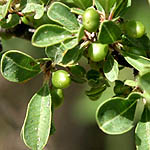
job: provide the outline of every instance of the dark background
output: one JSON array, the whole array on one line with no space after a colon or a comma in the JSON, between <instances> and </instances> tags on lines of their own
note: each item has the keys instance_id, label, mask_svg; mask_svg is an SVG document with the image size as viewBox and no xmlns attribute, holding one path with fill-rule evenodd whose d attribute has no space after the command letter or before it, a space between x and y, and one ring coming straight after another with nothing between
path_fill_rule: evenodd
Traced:
<instances>
[{"instance_id":1,"label":"dark background","mask_svg":"<svg viewBox=\"0 0 150 150\"><path fill-rule=\"evenodd\" d=\"M85 85L72 84L72 86L65 90L65 100L63 106L55 110L55 116L54 114L56 129L56 133L48 139L49 141L45 150L135 150L134 139L134 130L123 135L117 136L110 136L103 133L98 127L95 120L95 112L98 105L105 100L113 95L112 89L113 85L103 94L102 98L95 102L90 101L84 94L84 92L88 87ZM27 148L21 140L20 135L20 131L23 123L28 102L35 92L39 89L42 84L42 76L40 75L35 78L27 83L23 84L19 84L11 83L6 80L0 75L0 150L27 150ZM146 27L146 31L150 37L150 7L146 0L134 0L132 8L127 12L126 18L128 18L141 21ZM31 55L36 58L44 56L44 50L36 48L31 46L30 42L23 40L14 38L14 39L3 41L4 45L4 50L10 50L15 49L23 51ZM120 79L133 78L132 71L133 70L127 69L121 72L119 76Z\"/></svg>"}]
</instances>

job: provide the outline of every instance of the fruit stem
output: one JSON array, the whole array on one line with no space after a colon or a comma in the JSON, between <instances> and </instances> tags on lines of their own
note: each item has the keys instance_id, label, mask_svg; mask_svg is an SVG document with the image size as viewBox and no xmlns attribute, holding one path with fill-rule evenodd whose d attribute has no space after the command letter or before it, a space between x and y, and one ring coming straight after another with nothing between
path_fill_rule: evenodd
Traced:
<instances>
[{"instance_id":1,"label":"fruit stem","mask_svg":"<svg viewBox=\"0 0 150 150\"><path fill-rule=\"evenodd\" d=\"M93 8L95 5L95 0L93 0Z\"/></svg>"}]
</instances>

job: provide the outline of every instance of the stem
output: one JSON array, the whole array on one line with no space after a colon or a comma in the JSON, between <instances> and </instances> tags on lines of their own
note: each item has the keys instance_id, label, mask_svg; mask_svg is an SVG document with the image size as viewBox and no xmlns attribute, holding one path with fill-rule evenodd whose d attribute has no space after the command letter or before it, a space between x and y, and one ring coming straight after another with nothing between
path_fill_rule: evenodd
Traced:
<instances>
[{"instance_id":1,"label":"stem","mask_svg":"<svg viewBox=\"0 0 150 150\"><path fill-rule=\"evenodd\" d=\"M93 8L95 5L95 0L93 0Z\"/></svg>"}]
</instances>

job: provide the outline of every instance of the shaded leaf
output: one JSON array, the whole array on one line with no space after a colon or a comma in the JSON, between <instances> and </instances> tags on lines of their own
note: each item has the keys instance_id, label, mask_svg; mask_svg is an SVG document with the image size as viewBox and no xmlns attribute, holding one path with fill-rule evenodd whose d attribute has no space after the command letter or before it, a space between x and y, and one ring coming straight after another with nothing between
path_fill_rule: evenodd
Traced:
<instances>
[{"instance_id":1,"label":"shaded leaf","mask_svg":"<svg viewBox=\"0 0 150 150\"><path fill-rule=\"evenodd\" d=\"M76 6L78 6L80 8L85 10L87 8L91 6L92 6L92 0L87 0L89 1L85 0L72 0Z\"/></svg>"},{"instance_id":2,"label":"shaded leaf","mask_svg":"<svg viewBox=\"0 0 150 150\"><path fill-rule=\"evenodd\" d=\"M8 17L1 26L3 28L12 28L16 26L18 24L19 24L20 17L16 14L9 14Z\"/></svg>"},{"instance_id":3,"label":"shaded leaf","mask_svg":"<svg viewBox=\"0 0 150 150\"><path fill-rule=\"evenodd\" d=\"M118 0L116 4L116 6L114 12L114 17L121 16L122 16L131 5L131 0Z\"/></svg>"},{"instance_id":4,"label":"shaded leaf","mask_svg":"<svg viewBox=\"0 0 150 150\"><path fill-rule=\"evenodd\" d=\"M100 30L98 36L98 41L103 44L111 44L120 39L121 37L121 31L119 27L114 22L110 21L106 21L102 22L100 26Z\"/></svg>"},{"instance_id":5,"label":"shaded leaf","mask_svg":"<svg viewBox=\"0 0 150 150\"><path fill-rule=\"evenodd\" d=\"M113 82L118 79L119 70L118 65L118 63L110 54L107 59L104 63L104 69L103 67L104 73L106 77L109 81Z\"/></svg>"}]
</instances>

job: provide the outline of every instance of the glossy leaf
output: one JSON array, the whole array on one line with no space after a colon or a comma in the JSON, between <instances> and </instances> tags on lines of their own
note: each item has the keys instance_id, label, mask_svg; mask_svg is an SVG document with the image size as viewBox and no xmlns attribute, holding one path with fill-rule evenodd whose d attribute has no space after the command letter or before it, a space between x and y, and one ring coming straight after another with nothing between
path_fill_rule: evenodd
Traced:
<instances>
[{"instance_id":1,"label":"glossy leaf","mask_svg":"<svg viewBox=\"0 0 150 150\"><path fill-rule=\"evenodd\" d=\"M134 116L136 107L137 99L142 98L140 97L142 96L137 93L132 93L128 98L124 99L125 98L115 97L110 99L101 104L97 109L96 118L99 128L103 131L108 134L114 134L112 135L122 134L126 132L127 132L133 128Z\"/></svg>"},{"instance_id":2,"label":"glossy leaf","mask_svg":"<svg viewBox=\"0 0 150 150\"><path fill-rule=\"evenodd\" d=\"M63 41L65 42L62 42L63 47L64 45L65 51L71 50L69 49L72 49L78 45L78 39L79 38L75 37L70 39Z\"/></svg>"},{"instance_id":3,"label":"glossy leaf","mask_svg":"<svg viewBox=\"0 0 150 150\"><path fill-rule=\"evenodd\" d=\"M149 59L145 57L140 56L135 54L133 54L126 52L124 52L122 53L126 61L132 66L140 72L143 72L149 69L150 69L150 59Z\"/></svg>"},{"instance_id":4,"label":"glossy leaf","mask_svg":"<svg viewBox=\"0 0 150 150\"><path fill-rule=\"evenodd\" d=\"M69 30L74 31L74 30L78 30L79 29L79 25L76 18L74 14L72 13L71 12L70 8L62 3L58 2L54 2L49 8L47 14L50 19L58 23L63 26Z\"/></svg>"},{"instance_id":5,"label":"glossy leaf","mask_svg":"<svg viewBox=\"0 0 150 150\"><path fill-rule=\"evenodd\" d=\"M45 51L46 55L50 58L51 58L54 63L58 64L62 61L64 54L65 50L64 46L60 45L62 44L56 44L58 45L51 46L46 48Z\"/></svg>"},{"instance_id":6,"label":"glossy leaf","mask_svg":"<svg viewBox=\"0 0 150 150\"><path fill-rule=\"evenodd\" d=\"M82 9L76 8L71 8L71 12L78 15L83 15L84 11Z\"/></svg>"},{"instance_id":7,"label":"glossy leaf","mask_svg":"<svg viewBox=\"0 0 150 150\"><path fill-rule=\"evenodd\" d=\"M40 73L40 65L30 56L26 54L16 50L12 50L3 54L1 61L1 72L4 78L5 78L10 81L15 82L23 82L32 78L39 73Z\"/></svg>"},{"instance_id":8,"label":"glossy leaf","mask_svg":"<svg viewBox=\"0 0 150 150\"><path fill-rule=\"evenodd\" d=\"M9 7L12 1L13 0L8 0L6 4L0 6L0 20L6 17Z\"/></svg>"},{"instance_id":9,"label":"glossy leaf","mask_svg":"<svg viewBox=\"0 0 150 150\"><path fill-rule=\"evenodd\" d=\"M83 52L83 48L82 50L79 46L76 46L76 47L68 51L67 50L67 54L66 52L62 60L61 64L64 66L70 66L76 64L81 57Z\"/></svg>"},{"instance_id":10,"label":"glossy leaf","mask_svg":"<svg viewBox=\"0 0 150 150\"><path fill-rule=\"evenodd\" d=\"M34 17L34 19L40 19L44 14L44 6L39 4L31 3L27 3L26 7L22 10L22 13L27 14L27 13L31 13L35 14Z\"/></svg>"},{"instance_id":11,"label":"glossy leaf","mask_svg":"<svg viewBox=\"0 0 150 150\"><path fill-rule=\"evenodd\" d=\"M118 0L114 11L114 17L121 16L125 13L123 12L127 12L126 11L131 5L131 0Z\"/></svg>"},{"instance_id":12,"label":"glossy leaf","mask_svg":"<svg viewBox=\"0 0 150 150\"><path fill-rule=\"evenodd\" d=\"M119 70L118 65L118 63L110 54L107 59L104 63L104 69L103 67L104 73L106 77L109 81L113 82L118 79Z\"/></svg>"},{"instance_id":13,"label":"glossy leaf","mask_svg":"<svg viewBox=\"0 0 150 150\"><path fill-rule=\"evenodd\" d=\"M71 33L67 30L60 26L56 25L46 24L47 25L43 25L38 28L32 37L32 43L34 46L41 47L46 47L54 45L62 42L66 40L67 39L73 38L72 37L72 33Z\"/></svg>"},{"instance_id":14,"label":"glossy leaf","mask_svg":"<svg viewBox=\"0 0 150 150\"><path fill-rule=\"evenodd\" d=\"M104 10L102 6L99 1L100 0L95 0L95 4L97 9L102 12L104 12Z\"/></svg>"},{"instance_id":15,"label":"glossy leaf","mask_svg":"<svg viewBox=\"0 0 150 150\"><path fill-rule=\"evenodd\" d=\"M27 111L25 119L23 126L22 131L23 140L28 147L35 150L42 150L45 146L48 140L49 134L50 136L51 122L51 114L52 116L51 107L51 96L48 83L45 83L41 89L33 96L28 105Z\"/></svg>"},{"instance_id":16,"label":"glossy leaf","mask_svg":"<svg viewBox=\"0 0 150 150\"><path fill-rule=\"evenodd\" d=\"M104 0L98 0L101 5L102 6L106 13L107 14L109 14L110 11L112 7L113 7L117 0L106 0L108 1Z\"/></svg>"},{"instance_id":17,"label":"glossy leaf","mask_svg":"<svg viewBox=\"0 0 150 150\"><path fill-rule=\"evenodd\" d=\"M77 39L78 37L78 41L79 43L80 39L81 41L84 36L84 29L83 25L82 25L79 30L78 35Z\"/></svg>"},{"instance_id":18,"label":"glossy leaf","mask_svg":"<svg viewBox=\"0 0 150 150\"><path fill-rule=\"evenodd\" d=\"M150 148L150 110L146 107L144 110L141 120L137 125L135 132L135 134L136 148L139 150L149 150Z\"/></svg>"},{"instance_id":19,"label":"glossy leaf","mask_svg":"<svg viewBox=\"0 0 150 150\"><path fill-rule=\"evenodd\" d=\"M100 30L98 36L98 41L103 44L111 44L120 39L121 37L121 31L120 29L114 22L110 21L106 21L102 22L100 26Z\"/></svg>"},{"instance_id":20,"label":"glossy leaf","mask_svg":"<svg viewBox=\"0 0 150 150\"><path fill-rule=\"evenodd\" d=\"M143 74L139 77L138 84L146 93L147 91L147 94L150 94L150 72L148 72Z\"/></svg>"},{"instance_id":21,"label":"glossy leaf","mask_svg":"<svg viewBox=\"0 0 150 150\"><path fill-rule=\"evenodd\" d=\"M85 10L87 8L91 6L92 6L92 0L87 0L89 1L85 0L72 0L76 6L78 6L80 8Z\"/></svg>"},{"instance_id":22,"label":"glossy leaf","mask_svg":"<svg viewBox=\"0 0 150 150\"><path fill-rule=\"evenodd\" d=\"M137 86L139 84L135 81L131 80L126 80L124 83L125 85L133 87Z\"/></svg>"}]
</instances>

